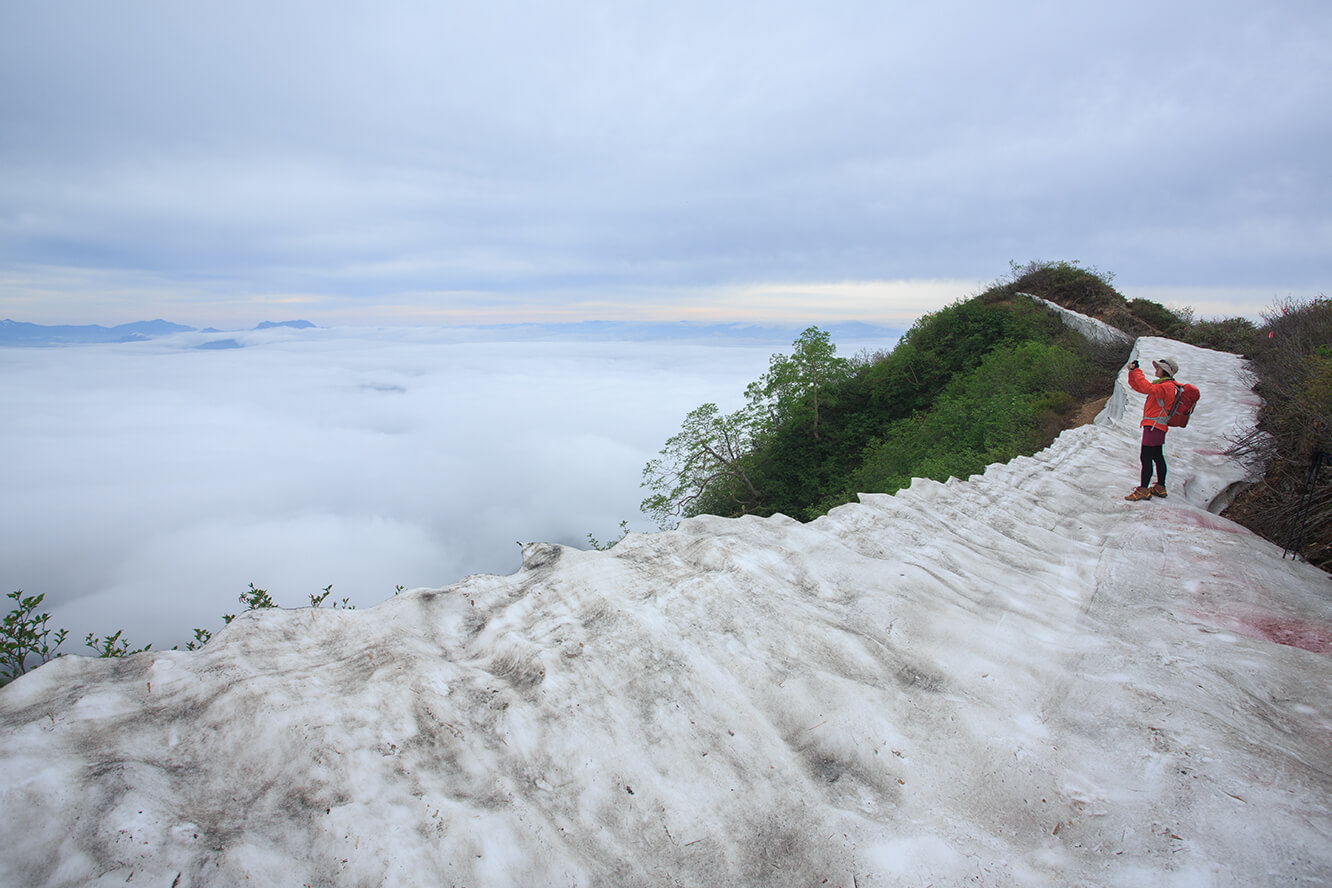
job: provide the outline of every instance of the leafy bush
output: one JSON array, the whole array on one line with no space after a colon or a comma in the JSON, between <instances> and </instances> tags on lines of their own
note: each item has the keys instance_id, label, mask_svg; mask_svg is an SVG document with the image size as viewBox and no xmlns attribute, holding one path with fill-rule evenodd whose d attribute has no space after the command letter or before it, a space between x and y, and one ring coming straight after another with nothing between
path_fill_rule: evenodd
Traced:
<instances>
[{"instance_id":1,"label":"leafy bush","mask_svg":"<svg viewBox=\"0 0 1332 888\"><path fill-rule=\"evenodd\" d=\"M45 594L24 597L19 589L6 596L16 604L0 622L0 686L6 684L25 672L61 655L56 651L67 636L67 629L54 630L48 627L51 614L38 611ZM123 635L123 629L99 638L92 632L86 636L85 643L99 658L119 658L151 650L151 644L135 649ZM250 582L247 590L239 595L239 599L248 610L277 607L269 593ZM210 629L194 628L194 641L186 643L186 650L199 650L213 637ZM318 608L331 596L332 584L321 589L321 594L310 594L310 606ZM334 609L356 609L347 597L331 604ZM230 623L236 615L223 615L223 623ZM403 586L397 586L394 595L403 591Z\"/></svg>"},{"instance_id":2,"label":"leafy bush","mask_svg":"<svg viewBox=\"0 0 1332 888\"><path fill-rule=\"evenodd\" d=\"M1143 298L1136 298L1128 302L1127 306L1131 315L1156 329L1161 335L1172 338L1179 338L1189 327L1189 321L1159 303Z\"/></svg>"},{"instance_id":3,"label":"leafy bush","mask_svg":"<svg viewBox=\"0 0 1332 888\"><path fill-rule=\"evenodd\" d=\"M6 595L16 605L0 622L0 685L6 684L28 670L34 661L39 665L58 655L56 652L68 633L66 629L54 630L48 627L50 613L38 612L45 594L24 597L20 589Z\"/></svg>"},{"instance_id":4,"label":"leafy bush","mask_svg":"<svg viewBox=\"0 0 1332 888\"><path fill-rule=\"evenodd\" d=\"M1027 341L1050 341L1063 330L1061 323L1052 313L1026 299L1002 304L992 304L984 296L955 303L919 319L886 358L867 369L864 375L872 404L894 418L904 417L929 404L955 375L978 366L988 352L1003 345Z\"/></svg>"},{"instance_id":5,"label":"leafy bush","mask_svg":"<svg viewBox=\"0 0 1332 888\"><path fill-rule=\"evenodd\" d=\"M331 594L333 584L330 584L322 589L319 594L311 593L309 597L311 608L317 608L322 607L324 601L328 599ZM349 597L344 597L340 601L336 600L331 604L332 609L337 609L354 610L355 606L350 601ZM243 593L242 599L244 602L245 598ZM263 595L267 596L266 591ZM253 583L250 588L253 589ZM264 590L255 590L261 592Z\"/></svg>"},{"instance_id":6,"label":"leafy bush","mask_svg":"<svg viewBox=\"0 0 1332 888\"><path fill-rule=\"evenodd\" d=\"M86 646L93 650L99 658L118 658L144 652L151 649L151 643L141 648L135 648L130 645L127 639L123 638L123 630L117 630L115 633L98 638L94 633L89 633L85 639Z\"/></svg>"},{"instance_id":7,"label":"leafy bush","mask_svg":"<svg viewBox=\"0 0 1332 888\"><path fill-rule=\"evenodd\" d=\"M1246 318L1235 317L1229 319L1201 320L1194 323L1184 331L1181 337L1183 341L1193 345L1248 356L1261 344L1257 326Z\"/></svg>"},{"instance_id":8,"label":"leafy bush","mask_svg":"<svg viewBox=\"0 0 1332 888\"><path fill-rule=\"evenodd\" d=\"M19 589L6 596L16 604L0 622L0 685L6 684L25 672L59 656L58 649L68 635L68 629L55 630L49 627L50 613L38 612L45 594L24 597ZM97 656L105 658L126 656L148 650L151 645L140 648L132 648L121 629L100 639L92 632L86 636L85 643Z\"/></svg>"},{"instance_id":9,"label":"leafy bush","mask_svg":"<svg viewBox=\"0 0 1332 888\"><path fill-rule=\"evenodd\" d=\"M1010 262L1012 281L995 289L1008 294L1027 293L1056 303L1064 307L1098 318L1105 312L1126 307L1124 297L1112 286L1113 274L1099 272L1096 268L1083 268L1080 263L1064 261L1055 262L1033 261L1022 267Z\"/></svg>"},{"instance_id":10,"label":"leafy bush","mask_svg":"<svg viewBox=\"0 0 1332 888\"><path fill-rule=\"evenodd\" d=\"M267 608L273 608L277 606L267 591L257 588L250 582L247 591L240 593L239 598L240 603L245 604L247 610ZM232 614L224 614L222 618L225 625L234 620L236 615ZM312 606L315 606L313 600L312 595ZM198 630L196 630L196 638L198 635Z\"/></svg>"},{"instance_id":11,"label":"leafy bush","mask_svg":"<svg viewBox=\"0 0 1332 888\"><path fill-rule=\"evenodd\" d=\"M982 471L989 463L1005 461L1048 445L1048 429L1062 425L1051 421L1052 415L1066 414L1076 403L1070 393L1088 373L1088 366L1077 354L1056 345L1029 342L993 350L975 370L953 379L930 408L893 424L884 435L866 448L862 465L838 497L825 500L823 506L849 501L856 492L893 492L908 485L914 476L942 481L950 477L964 478Z\"/></svg>"},{"instance_id":12,"label":"leafy bush","mask_svg":"<svg viewBox=\"0 0 1332 888\"><path fill-rule=\"evenodd\" d=\"M605 542L599 541L590 531L587 535L587 539L590 547L595 550L602 551L607 551L613 548L629 534L628 519L621 521L619 527L620 535L616 538Z\"/></svg>"}]
</instances>

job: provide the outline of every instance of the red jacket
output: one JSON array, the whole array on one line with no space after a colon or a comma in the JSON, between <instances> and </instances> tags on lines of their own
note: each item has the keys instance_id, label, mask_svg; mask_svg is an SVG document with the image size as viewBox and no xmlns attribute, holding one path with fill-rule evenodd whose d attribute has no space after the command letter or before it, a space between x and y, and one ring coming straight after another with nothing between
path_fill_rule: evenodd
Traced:
<instances>
[{"instance_id":1,"label":"red jacket","mask_svg":"<svg viewBox=\"0 0 1332 888\"><path fill-rule=\"evenodd\" d=\"M1139 426L1146 427L1150 426L1165 431L1168 426L1168 416L1175 397L1178 384L1172 378L1162 378L1150 383L1141 369L1136 367L1130 369L1128 380L1130 387L1136 391L1148 395L1143 410L1143 418Z\"/></svg>"}]
</instances>

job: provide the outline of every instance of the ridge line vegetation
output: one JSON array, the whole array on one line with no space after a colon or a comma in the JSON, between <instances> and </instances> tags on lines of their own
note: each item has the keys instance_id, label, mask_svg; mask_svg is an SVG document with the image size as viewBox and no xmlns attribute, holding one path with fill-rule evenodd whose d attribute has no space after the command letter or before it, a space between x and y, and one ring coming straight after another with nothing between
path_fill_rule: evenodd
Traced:
<instances>
[{"instance_id":1,"label":"ridge line vegetation","mask_svg":"<svg viewBox=\"0 0 1332 888\"><path fill-rule=\"evenodd\" d=\"M918 319L892 350L841 359L827 334L812 326L795 342L792 356L774 355L768 373L746 390L746 406L728 415L709 403L688 414L680 431L644 469L644 486L652 491L641 507L663 527L693 515L781 514L808 521L864 492L894 493L915 478L969 477L988 465L1039 451L1070 424L1078 406L1108 389L1132 346L1096 343L1065 327L1054 313L1021 294L1036 295L1061 305L1106 308L1127 304L1106 276L1073 263L1032 263L974 297L961 300Z\"/></svg>"},{"instance_id":2,"label":"ridge line vegetation","mask_svg":"<svg viewBox=\"0 0 1332 888\"><path fill-rule=\"evenodd\" d=\"M1085 407L1103 400L1133 346L1090 341L1024 295L1036 296L1115 326L1132 337L1159 336L1244 356L1264 404L1255 431L1232 443L1231 455L1266 467L1266 473L1223 514L1325 570L1332 571L1332 300L1284 301L1264 315L1262 328L1245 318L1196 319L1191 308L1171 309L1145 298L1126 299L1112 284L1113 275L1073 262L1010 263L1010 273L976 295L921 317L891 350L841 360L826 335L813 326L796 341L792 357L773 355L772 367L793 368L780 386L769 384L774 370L746 390L747 405L725 416L713 403L695 409L643 472L644 486L652 491L641 507L663 527L695 515L781 514L808 521L864 493L893 493L918 478L970 477L988 465L1042 450L1062 431L1090 420ZM813 361L800 359L813 341L820 345Z\"/></svg>"}]
</instances>

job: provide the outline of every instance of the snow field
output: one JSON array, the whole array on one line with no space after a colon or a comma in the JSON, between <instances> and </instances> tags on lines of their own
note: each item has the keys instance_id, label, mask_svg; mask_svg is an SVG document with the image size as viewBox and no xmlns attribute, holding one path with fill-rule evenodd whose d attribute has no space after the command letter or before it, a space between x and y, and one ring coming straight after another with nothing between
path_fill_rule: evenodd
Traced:
<instances>
[{"instance_id":1,"label":"snow field","mask_svg":"<svg viewBox=\"0 0 1332 888\"><path fill-rule=\"evenodd\" d=\"M1254 421L1256 405L1236 357L1147 338L1137 348L1146 360L1166 349L1205 396L1189 428L1169 433L1170 499L1130 504L1121 498L1137 482L1140 399L1121 382L1097 423L1067 432L1042 453L944 484L920 480L894 496L869 495L805 526L787 518L691 519L669 533L632 534L607 553L528 543L522 569L508 577L476 575L443 589L416 589L363 611L295 610L244 613L199 652L153 652L116 662L61 658L0 691L0 803L27 816L4 820L0 884L153 884L522 885L1187 886L1332 885L1332 658L1278 641L1315 639L1274 626L1328 627L1329 579L1212 512L1245 473L1222 455L1228 435Z\"/></svg>"}]
</instances>

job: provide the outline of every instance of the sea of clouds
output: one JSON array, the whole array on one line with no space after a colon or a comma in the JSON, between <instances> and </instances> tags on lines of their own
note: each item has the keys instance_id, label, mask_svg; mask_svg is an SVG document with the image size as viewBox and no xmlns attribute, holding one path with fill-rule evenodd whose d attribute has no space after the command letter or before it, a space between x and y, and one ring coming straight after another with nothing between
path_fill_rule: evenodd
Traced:
<instances>
[{"instance_id":1,"label":"sea of clouds","mask_svg":"<svg viewBox=\"0 0 1332 888\"><path fill-rule=\"evenodd\" d=\"M84 654L83 637L123 629L131 644L165 647L190 641L193 627L217 630L250 583L269 591L280 606L303 606L325 587L365 608L393 595L396 587L445 586L473 573L511 574L520 564L519 542L546 541L587 547L587 534L614 540L626 518L632 530L654 529L638 509L642 468L695 406L711 401L732 409L775 352L788 352L798 330L669 330L670 336L572 326L567 328L386 328L280 329L224 334L238 348L199 348L224 337L196 331L143 342L44 348L0 348L0 464L5 467L0 525L0 581L4 592L44 593L55 624L71 630L63 652ZM841 354L892 347L896 332L838 344Z\"/></svg>"}]
</instances>

